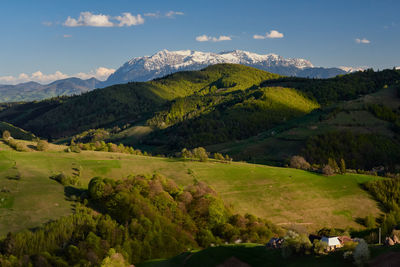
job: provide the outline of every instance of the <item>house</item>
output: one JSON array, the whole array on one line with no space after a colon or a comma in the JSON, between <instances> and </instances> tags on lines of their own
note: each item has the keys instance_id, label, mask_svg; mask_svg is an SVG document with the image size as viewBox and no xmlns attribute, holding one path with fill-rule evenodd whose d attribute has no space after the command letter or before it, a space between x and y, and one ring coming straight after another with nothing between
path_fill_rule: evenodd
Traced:
<instances>
[{"instance_id":1,"label":"house","mask_svg":"<svg viewBox=\"0 0 400 267\"><path fill-rule=\"evenodd\" d=\"M328 246L327 251L331 251L337 249L337 248L341 248L343 246L338 237L322 237L320 241L320 242L324 242L328 244Z\"/></svg>"},{"instance_id":2,"label":"house","mask_svg":"<svg viewBox=\"0 0 400 267\"><path fill-rule=\"evenodd\" d=\"M345 243L352 242L353 240L351 237L347 236L338 236L338 238L341 244L344 245Z\"/></svg>"}]
</instances>

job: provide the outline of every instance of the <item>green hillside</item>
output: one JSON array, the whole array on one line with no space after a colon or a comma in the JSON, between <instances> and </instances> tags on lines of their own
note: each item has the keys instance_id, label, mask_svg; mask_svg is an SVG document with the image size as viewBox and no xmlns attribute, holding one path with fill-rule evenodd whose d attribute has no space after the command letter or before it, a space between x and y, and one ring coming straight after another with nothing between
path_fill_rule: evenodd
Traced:
<instances>
[{"instance_id":1,"label":"green hillside","mask_svg":"<svg viewBox=\"0 0 400 267\"><path fill-rule=\"evenodd\" d=\"M227 204L232 204L235 211L242 214L251 213L262 218L266 218L281 226L300 225L313 230L325 227L361 227L355 220L370 214L376 216L380 213L377 205L364 190L360 189L360 184L377 178L361 175L349 174L330 177L295 169L240 163L225 164L211 161L207 162L185 161L175 159L140 156L106 152L84 151L80 153L63 153L63 147L52 145L49 152L15 152L2 143L0 149L0 188L5 189L3 193L5 201L0 211L0 235L10 231L20 230L30 227L38 226L43 223L71 213L71 203L64 198L71 193L49 177L56 174L63 173L68 176L78 176L81 184L81 188L85 189L91 178L97 176L121 179L133 174L152 174L159 173L173 180L179 185L187 185L192 183L194 179L205 182L213 187ZM33 143L25 143L34 147Z\"/></svg>"},{"instance_id":2,"label":"green hillside","mask_svg":"<svg viewBox=\"0 0 400 267\"><path fill-rule=\"evenodd\" d=\"M91 128L110 127L137 124L153 116L156 111L162 110L162 106L170 100L195 94L203 95L216 90L229 91L244 90L252 86L260 84L264 80L276 78L281 76L256 69L239 65L221 64L222 65L211 66L201 71L183 72L173 74L153 81L142 83L131 83L113 86L72 97L62 97L14 106L0 113L0 119L7 121L31 131L40 136L48 138L56 138L70 136Z\"/></svg>"},{"instance_id":3,"label":"green hillside","mask_svg":"<svg viewBox=\"0 0 400 267\"><path fill-rule=\"evenodd\" d=\"M166 151L173 150L179 150L184 147L194 147L211 144L225 142L229 140L238 140L252 136L292 118L300 117L320 107L317 103L305 97L300 93L293 89L277 87L263 88L250 90L243 92L236 92L219 95L195 96L177 100L172 103L168 110L159 113L149 121L150 125L157 126L164 129L157 131L145 138L143 143L155 146L167 146Z\"/></svg>"},{"instance_id":4,"label":"green hillside","mask_svg":"<svg viewBox=\"0 0 400 267\"><path fill-rule=\"evenodd\" d=\"M102 140L127 144L157 154L174 155L183 149L206 146L209 151L226 153L238 160L283 166L292 155L300 154L313 164L325 165L330 157L339 163L343 157L348 168L369 170L376 167L384 167L385 171L399 172L400 158L396 156L400 151L400 116L398 90L400 79L400 72L396 70L373 71L369 70L327 79L312 79L284 77L241 65L229 64L218 64L199 71L179 72L150 82L116 85L74 97L63 97L36 102L6 106L0 113L0 119L51 140L57 139L57 143L67 143L73 138L79 142L87 130L98 129L107 133L101 137L84 141L89 142Z\"/></svg>"},{"instance_id":5,"label":"green hillside","mask_svg":"<svg viewBox=\"0 0 400 267\"><path fill-rule=\"evenodd\" d=\"M208 147L207 150L227 153L237 159L253 162L264 163L282 164L293 155L302 154L314 163L326 163L328 156L339 160L344 157L349 168L371 169L373 167L382 165L389 167L400 163L398 155L400 147L398 126L400 122L400 98L397 93L398 85L394 85L382 89L375 93L369 94L354 100L344 101L313 112L299 119L293 120L253 137L237 142L228 142Z\"/></svg>"},{"instance_id":6,"label":"green hillside","mask_svg":"<svg viewBox=\"0 0 400 267\"><path fill-rule=\"evenodd\" d=\"M35 137L35 135L20 128L6 122L1 122L0 120L0 132L9 131L11 135L17 139L28 140L33 140Z\"/></svg>"}]
</instances>

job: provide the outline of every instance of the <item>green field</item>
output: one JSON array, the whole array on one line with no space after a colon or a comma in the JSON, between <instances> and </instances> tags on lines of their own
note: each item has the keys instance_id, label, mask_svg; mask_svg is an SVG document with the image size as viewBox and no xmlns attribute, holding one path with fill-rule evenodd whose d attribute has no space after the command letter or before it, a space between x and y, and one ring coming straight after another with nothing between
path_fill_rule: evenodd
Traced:
<instances>
[{"instance_id":1,"label":"green field","mask_svg":"<svg viewBox=\"0 0 400 267\"><path fill-rule=\"evenodd\" d=\"M48 177L61 172L71 176L79 168L82 187L85 188L92 177L99 176L121 179L131 174L152 174L156 172L174 180L182 186L192 183L194 179L205 181L216 190L227 204L232 205L238 213L250 213L268 219L281 226L301 225L311 230L315 230L324 227L362 227L354 221L369 214L377 216L380 212L376 204L365 191L360 188L360 184L376 178L362 175L347 174L328 177L300 170L234 162L230 164L211 162L184 161L177 159L150 157L115 153L84 151L80 153L67 153L62 151L63 147L52 145L50 152L15 152L2 143L0 149L0 188L11 191L3 194L5 199L0 206L0 234L36 226L72 212L72 205L67 201L63 186ZM13 179L19 172L20 180Z\"/></svg>"}]
</instances>

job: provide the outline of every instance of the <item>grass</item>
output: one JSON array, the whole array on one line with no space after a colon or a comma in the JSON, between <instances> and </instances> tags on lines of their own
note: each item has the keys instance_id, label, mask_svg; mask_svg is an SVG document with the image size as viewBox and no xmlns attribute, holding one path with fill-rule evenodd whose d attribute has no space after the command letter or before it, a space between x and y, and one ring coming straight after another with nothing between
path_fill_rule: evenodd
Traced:
<instances>
[{"instance_id":1,"label":"grass","mask_svg":"<svg viewBox=\"0 0 400 267\"><path fill-rule=\"evenodd\" d=\"M70 213L72 209L71 202L66 201L63 187L48 177L61 172L71 176L75 171L73 169L80 168L82 188L85 188L92 177L99 176L121 179L131 174L152 174L156 172L174 180L182 186L192 183L194 179L206 181L219 193L226 203L232 205L238 213L249 213L266 218L281 226L301 225L313 231L324 227L362 227L354 221L369 214L376 216L380 213L376 202L360 187L361 183L378 178L369 176L351 174L328 177L300 170L235 162L231 164L208 162L183 161L176 159L151 157L114 153L87 151L80 153L67 153L62 151L63 147L52 145L48 152L15 152L2 143L0 149L0 189L5 188L10 191L8 197L13 198L13 203L0 208L0 235L13 231L29 228ZM16 174L20 174L21 180L8 179Z\"/></svg>"}]
</instances>

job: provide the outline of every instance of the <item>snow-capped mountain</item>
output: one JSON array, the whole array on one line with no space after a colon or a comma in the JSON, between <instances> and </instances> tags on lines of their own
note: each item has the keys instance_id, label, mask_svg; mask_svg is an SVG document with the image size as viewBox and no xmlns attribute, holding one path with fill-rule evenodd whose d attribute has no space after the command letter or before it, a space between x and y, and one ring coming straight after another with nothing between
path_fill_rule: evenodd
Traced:
<instances>
[{"instance_id":1,"label":"snow-capped mountain","mask_svg":"<svg viewBox=\"0 0 400 267\"><path fill-rule=\"evenodd\" d=\"M104 85L110 85L120 83L125 83L131 81L146 81L161 77L178 71L189 70L198 70L213 64L224 63L233 63L245 65L284 75L293 76L325 78L347 73L347 71L337 68L315 68L311 62L307 60L298 58L291 58L287 59L275 54L268 54L262 55L250 52L238 50L218 53L194 51L190 50L173 51L163 50L151 56L138 57L134 58L127 62L108 78Z\"/></svg>"}]
</instances>

